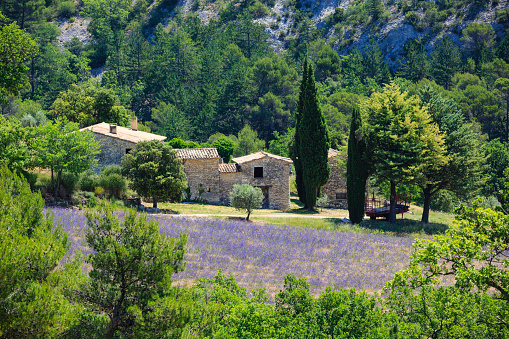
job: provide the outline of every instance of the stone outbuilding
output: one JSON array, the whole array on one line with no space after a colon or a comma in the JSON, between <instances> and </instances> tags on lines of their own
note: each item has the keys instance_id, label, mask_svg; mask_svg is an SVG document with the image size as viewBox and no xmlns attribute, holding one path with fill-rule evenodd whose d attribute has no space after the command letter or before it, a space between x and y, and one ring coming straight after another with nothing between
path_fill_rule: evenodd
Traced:
<instances>
[{"instance_id":1,"label":"stone outbuilding","mask_svg":"<svg viewBox=\"0 0 509 339\"><path fill-rule=\"evenodd\" d=\"M100 143L100 152L97 157L98 163L98 167L94 169L97 173L103 166L110 165L116 165L120 166L123 156L136 147L137 142L155 140L163 141L167 137L137 130L137 121L135 117L132 121L132 128L128 128L104 122L84 128L80 130L89 130L93 132L95 139Z\"/></svg>"},{"instance_id":2,"label":"stone outbuilding","mask_svg":"<svg viewBox=\"0 0 509 339\"><path fill-rule=\"evenodd\" d=\"M292 160L265 152L259 152L233 159L233 163L227 164L223 163L215 148L204 148L202 149L177 149L177 156L183 159L184 169L188 178L188 183L192 198L200 198L210 203L223 204L229 204L229 195L235 184L247 184L261 188L264 198L262 208L286 210L290 208L290 166Z\"/></svg>"},{"instance_id":3,"label":"stone outbuilding","mask_svg":"<svg viewBox=\"0 0 509 339\"><path fill-rule=\"evenodd\" d=\"M321 189L322 194L326 194L329 200L329 205L326 207L335 208L347 209L347 196L346 175L346 171L344 165L346 162L345 155L331 148L328 153L328 161L330 168L330 174L329 179L325 185Z\"/></svg>"}]
</instances>

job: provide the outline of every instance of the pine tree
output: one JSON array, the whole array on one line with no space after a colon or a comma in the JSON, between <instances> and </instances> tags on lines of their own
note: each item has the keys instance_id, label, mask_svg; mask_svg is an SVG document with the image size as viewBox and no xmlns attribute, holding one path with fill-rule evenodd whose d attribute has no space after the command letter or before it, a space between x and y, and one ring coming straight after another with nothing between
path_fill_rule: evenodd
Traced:
<instances>
[{"instance_id":1,"label":"pine tree","mask_svg":"<svg viewBox=\"0 0 509 339\"><path fill-rule=\"evenodd\" d=\"M415 97L408 97L406 92L402 93L397 85L392 84L386 85L382 93L373 93L370 99L363 106L368 117L368 128L369 160L376 174L379 178L390 182L391 189L390 200L390 220L393 225L396 221L396 184L414 181L420 177L421 173L440 166L446 163L447 159L444 155L444 137L437 125L433 123L425 108L420 107L420 100Z\"/></svg>"},{"instance_id":2,"label":"pine tree","mask_svg":"<svg viewBox=\"0 0 509 339\"><path fill-rule=\"evenodd\" d=\"M298 148L299 158L302 168L302 181L305 194L305 199L307 207L311 210L315 207L320 188L327 182L330 174L330 170L328 162L328 151L330 147L330 141L327 126L317 98L317 91L314 78L313 71L310 65L307 65L304 90L301 94L301 100L299 100L300 118L299 126L295 133L298 140Z\"/></svg>"},{"instance_id":3,"label":"pine tree","mask_svg":"<svg viewBox=\"0 0 509 339\"><path fill-rule=\"evenodd\" d=\"M347 175L347 197L349 216L351 221L356 224L361 222L364 215L365 193L366 182L368 175L368 165L363 159L366 146L364 138L361 134L362 120L359 108L355 107L352 113L352 117L350 129L350 134L348 142Z\"/></svg>"}]
</instances>

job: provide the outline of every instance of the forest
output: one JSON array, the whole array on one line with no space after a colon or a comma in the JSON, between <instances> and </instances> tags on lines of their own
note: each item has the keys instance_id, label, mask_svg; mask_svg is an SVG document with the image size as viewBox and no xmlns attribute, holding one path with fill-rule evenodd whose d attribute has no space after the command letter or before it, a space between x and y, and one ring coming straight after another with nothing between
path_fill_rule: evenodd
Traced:
<instances>
[{"instance_id":1,"label":"forest","mask_svg":"<svg viewBox=\"0 0 509 339\"><path fill-rule=\"evenodd\" d=\"M276 1L194 0L189 11L183 11L175 0L81 0L4 0L0 4L0 256L0 338L311 338L506 338L508 334L509 277L507 273L509 177L509 12L496 1L354 1L346 8L337 7L317 28L309 1L285 0L285 14L268 28L262 20L275 11ZM57 198L63 191L90 185L95 194L121 196L127 188L120 169L110 168L96 174L91 170L98 145L77 131L94 123L107 122L129 127L133 116L139 118L139 129L165 136L173 148L225 147L231 150L228 158L262 150L295 160L304 82L312 83L314 101L324 119L328 146L346 152L348 140L366 143L361 164L373 194L387 198L397 195L429 210L457 213L455 222L436 236L417 235L404 269L391 275L384 286L311 290L309 282L297 274L285 275L280 292L270 297L264 289L247 290L220 270L211 278L197 277L191 286L176 286L171 280L188 269L184 258L193 239L186 234L200 223L184 227L121 208L113 202L98 201L93 194L85 192L90 205L77 222L60 217L61 210L47 208L40 192ZM384 55L380 46L381 27L398 15L423 36L406 40L401 55ZM492 23L469 20L472 11L495 7L494 22L506 31L500 35ZM61 25L86 25L86 35L61 40ZM363 46L356 45L352 27L369 27L370 37ZM440 33L449 17L456 17L455 32L459 39ZM373 253L387 247L399 249L384 238L372 238L379 246ZM217 8L217 14L202 21L200 9ZM307 198L313 208L323 177ZM401 129L412 131L404 142L393 143ZM31 170L45 167L52 174L43 180ZM81 238L84 245L74 251L73 236ZM411 173L396 164L412 161ZM75 224L87 230L78 236L71 227ZM291 20L292 25L287 31L278 29Z\"/></svg>"}]
</instances>

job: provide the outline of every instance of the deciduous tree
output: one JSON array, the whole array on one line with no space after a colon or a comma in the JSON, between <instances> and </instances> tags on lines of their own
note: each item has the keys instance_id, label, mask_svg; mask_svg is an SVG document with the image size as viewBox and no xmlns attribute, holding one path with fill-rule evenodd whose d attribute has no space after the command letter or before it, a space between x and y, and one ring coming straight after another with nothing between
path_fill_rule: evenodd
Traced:
<instances>
[{"instance_id":1,"label":"deciduous tree","mask_svg":"<svg viewBox=\"0 0 509 339\"><path fill-rule=\"evenodd\" d=\"M52 187L56 198L60 188L62 172L66 171L74 174L78 174L97 165L97 160L94 156L99 153L99 145L91 132L87 130L80 131L77 123L69 122L64 118L58 118L53 122L49 121L46 125L39 127L36 131L37 137L34 142L35 157L37 166L51 170Z\"/></svg>"},{"instance_id":2,"label":"deciduous tree","mask_svg":"<svg viewBox=\"0 0 509 339\"><path fill-rule=\"evenodd\" d=\"M37 53L38 49L37 43L32 39L28 33L20 29L16 23L12 23L8 25L0 26L0 103L5 103L7 95L17 95L19 91L29 86L28 76L27 72L29 68L24 64L33 55ZM0 21L6 19L0 11Z\"/></svg>"},{"instance_id":3,"label":"deciduous tree","mask_svg":"<svg viewBox=\"0 0 509 339\"><path fill-rule=\"evenodd\" d=\"M156 140L138 142L137 146L130 153L125 155L122 161L122 174L131 180L130 188L134 190L142 197L152 199L154 209L159 201L163 201L180 202L182 198L182 192L187 186L187 178L183 169L182 160L176 156L176 151L169 145Z\"/></svg>"},{"instance_id":4,"label":"deciduous tree","mask_svg":"<svg viewBox=\"0 0 509 339\"><path fill-rule=\"evenodd\" d=\"M249 185L243 185L235 184L230 194L230 205L235 208L239 210L243 210L247 212L246 221L250 220L248 219L253 210L261 207L264 197L262 192L260 188Z\"/></svg>"}]
</instances>

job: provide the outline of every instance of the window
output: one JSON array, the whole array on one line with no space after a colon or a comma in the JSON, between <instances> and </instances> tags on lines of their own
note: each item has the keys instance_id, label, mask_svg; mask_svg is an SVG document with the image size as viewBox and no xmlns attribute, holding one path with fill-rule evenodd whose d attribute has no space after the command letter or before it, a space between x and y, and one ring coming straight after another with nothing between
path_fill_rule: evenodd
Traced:
<instances>
[{"instance_id":1,"label":"window","mask_svg":"<svg viewBox=\"0 0 509 339\"><path fill-rule=\"evenodd\" d=\"M254 178L263 178L263 167L254 167Z\"/></svg>"},{"instance_id":2,"label":"window","mask_svg":"<svg viewBox=\"0 0 509 339\"><path fill-rule=\"evenodd\" d=\"M346 200L347 198L347 194L345 193L336 193L336 200Z\"/></svg>"},{"instance_id":3,"label":"window","mask_svg":"<svg viewBox=\"0 0 509 339\"><path fill-rule=\"evenodd\" d=\"M127 154L131 152L132 149L131 148L127 148L125 153Z\"/></svg>"}]
</instances>

